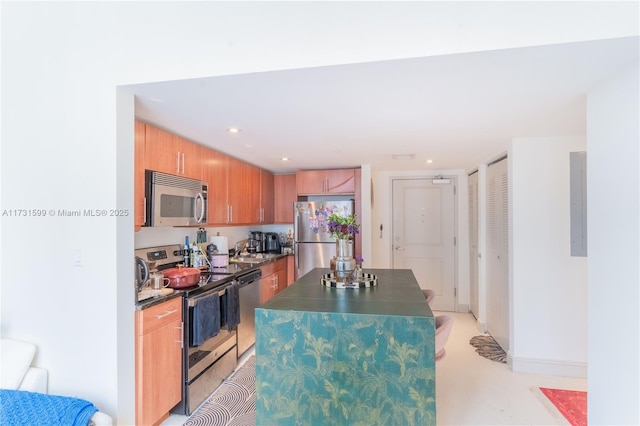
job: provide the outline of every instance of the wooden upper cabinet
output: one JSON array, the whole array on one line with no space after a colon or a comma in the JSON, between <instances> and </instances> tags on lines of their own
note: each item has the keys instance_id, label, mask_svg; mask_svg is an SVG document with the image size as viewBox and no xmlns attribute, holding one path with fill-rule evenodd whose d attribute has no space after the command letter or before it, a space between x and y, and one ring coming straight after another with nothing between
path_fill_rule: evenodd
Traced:
<instances>
[{"instance_id":1,"label":"wooden upper cabinet","mask_svg":"<svg viewBox=\"0 0 640 426\"><path fill-rule=\"evenodd\" d=\"M146 124L145 164L146 169L162 172L175 175L178 174L178 170L179 160L177 154L177 136L164 130L148 124Z\"/></svg>"},{"instance_id":2,"label":"wooden upper cabinet","mask_svg":"<svg viewBox=\"0 0 640 426\"><path fill-rule=\"evenodd\" d=\"M297 195L303 195L346 194L353 194L355 191L355 173L354 169L333 169L331 170L317 170L297 171L296 176Z\"/></svg>"},{"instance_id":3,"label":"wooden upper cabinet","mask_svg":"<svg viewBox=\"0 0 640 426\"><path fill-rule=\"evenodd\" d=\"M261 216L272 221L273 209L268 207L268 200L261 201L261 194L273 200L273 175L254 166L214 150L203 147L201 152L203 165L203 181L208 184L208 204L207 225L232 225L265 223L260 220Z\"/></svg>"},{"instance_id":4,"label":"wooden upper cabinet","mask_svg":"<svg viewBox=\"0 0 640 426\"><path fill-rule=\"evenodd\" d=\"M292 224L294 219L293 208L294 204L297 199L296 184L296 174L289 174L285 175L274 175L274 223L281 223Z\"/></svg>"},{"instance_id":5,"label":"wooden upper cabinet","mask_svg":"<svg viewBox=\"0 0 640 426\"><path fill-rule=\"evenodd\" d=\"M146 206L145 199L145 140L146 126L144 122L135 120L134 145L134 228L137 232L145 223L145 210Z\"/></svg>"},{"instance_id":6,"label":"wooden upper cabinet","mask_svg":"<svg viewBox=\"0 0 640 426\"><path fill-rule=\"evenodd\" d=\"M336 194L336 193L353 194L355 191L355 169L337 169L335 170L326 170L325 173L327 184L327 193Z\"/></svg>"},{"instance_id":7,"label":"wooden upper cabinet","mask_svg":"<svg viewBox=\"0 0 640 426\"><path fill-rule=\"evenodd\" d=\"M243 162L232 157L229 157L228 180L228 197L230 213L228 224L253 224L258 223L257 218L257 214L260 202L260 169L250 164Z\"/></svg>"},{"instance_id":8,"label":"wooden upper cabinet","mask_svg":"<svg viewBox=\"0 0 640 426\"><path fill-rule=\"evenodd\" d=\"M274 176L271 172L261 169L260 172L260 205L258 215L259 223L266 224L270 224L274 223L274 184L275 186Z\"/></svg>"},{"instance_id":9,"label":"wooden upper cabinet","mask_svg":"<svg viewBox=\"0 0 640 426\"><path fill-rule=\"evenodd\" d=\"M229 161L229 156L212 149L202 148L203 168L203 181L208 184L208 191L207 200L208 204L207 217L207 223L210 225L224 225L229 223L228 177Z\"/></svg>"},{"instance_id":10,"label":"wooden upper cabinet","mask_svg":"<svg viewBox=\"0 0 640 426\"><path fill-rule=\"evenodd\" d=\"M208 184L207 213L207 225L246 225L274 223L274 200L275 184L274 175L270 172L217 151L198 144L147 123L136 121L136 157L135 172L136 180L135 199L136 229L144 225L144 170L148 169L204 181Z\"/></svg>"},{"instance_id":11,"label":"wooden upper cabinet","mask_svg":"<svg viewBox=\"0 0 640 426\"><path fill-rule=\"evenodd\" d=\"M201 145L192 142L165 130L161 129L146 123L146 145L145 149L146 165L147 169L158 171L174 175L183 176L199 180L203 179L203 170L202 149Z\"/></svg>"},{"instance_id":12,"label":"wooden upper cabinet","mask_svg":"<svg viewBox=\"0 0 640 426\"><path fill-rule=\"evenodd\" d=\"M180 161L180 167L181 175L194 179L201 180L203 179L203 154L202 152L204 148L200 145L180 137L177 137L177 150Z\"/></svg>"}]
</instances>

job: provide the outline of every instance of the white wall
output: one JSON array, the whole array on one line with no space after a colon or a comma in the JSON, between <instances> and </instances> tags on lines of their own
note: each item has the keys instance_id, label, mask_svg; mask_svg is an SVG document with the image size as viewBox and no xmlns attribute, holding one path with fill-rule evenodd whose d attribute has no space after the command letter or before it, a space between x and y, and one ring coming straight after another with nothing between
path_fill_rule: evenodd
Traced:
<instances>
[{"instance_id":1,"label":"white wall","mask_svg":"<svg viewBox=\"0 0 640 426\"><path fill-rule=\"evenodd\" d=\"M510 354L513 371L586 377L587 349L587 258L570 256L570 151L586 151L586 138L578 137L519 138L512 141L509 159L510 164L511 244L510 284L511 316Z\"/></svg>"},{"instance_id":2,"label":"white wall","mask_svg":"<svg viewBox=\"0 0 640 426\"><path fill-rule=\"evenodd\" d=\"M456 203L456 217L455 230L457 238L456 257L456 283L458 290L458 295L456 303L456 310L462 312L468 312L470 303L469 276L468 190L467 173L463 170L420 170L399 172L395 171L373 170L374 192L374 206L371 212L371 226L369 231L372 236L371 243L373 259L372 268L392 268L392 179L397 178L419 178L441 176L455 178L457 190L455 197ZM380 230L381 224L383 228L382 234Z\"/></svg>"},{"instance_id":3,"label":"white wall","mask_svg":"<svg viewBox=\"0 0 640 426\"><path fill-rule=\"evenodd\" d=\"M281 2L83 2L54 3L1 2L2 107L1 209L132 209L133 97L122 85L187 78L401 58L637 35L637 8L634 3L478 2L463 4L431 2ZM39 346L36 364L50 371L50 392L88 398L122 424L133 424L134 352L133 327L133 226L131 218L62 217L49 215L43 218L2 217L0 233L1 336L31 340Z\"/></svg>"},{"instance_id":4,"label":"white wall","mask_svg":"<svg viewBox=\"0 0 640 426\"><path fill-rule=\"evenodd\" d=\"M637 63L634 67L591 90L587 97L588 141L588 248L589 262L588 275L589 343L588 392L589 424L640 424L640 301L640 175L639 171L640 145L639 69Z\"/></svg>"}]
</instances>

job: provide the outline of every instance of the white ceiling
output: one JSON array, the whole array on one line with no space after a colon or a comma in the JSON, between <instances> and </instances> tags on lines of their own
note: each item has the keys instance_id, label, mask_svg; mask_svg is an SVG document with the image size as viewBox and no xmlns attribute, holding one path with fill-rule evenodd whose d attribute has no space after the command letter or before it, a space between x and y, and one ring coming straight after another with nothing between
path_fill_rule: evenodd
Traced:
<instances>
[{"instance_id":1,"label":"white ceiling","mask_svg":"<svg viewBox=\"0 0 640 426\"><path fill-rule=\"evenodd\" d=\"M586 92L598 82L638 61L638 37L596 41L377 62L226 76L134 85L129 87L136 95L136 117L276 173L290 172L301 169L351 167L369 163L374 170L471 169L505 151L512 138L575 135L586 134ZM414 160L392 160L392 154L415 154ZM239 127L243 130L236 135L225 132L228 127Z\"/></svg>"}]
</instances>

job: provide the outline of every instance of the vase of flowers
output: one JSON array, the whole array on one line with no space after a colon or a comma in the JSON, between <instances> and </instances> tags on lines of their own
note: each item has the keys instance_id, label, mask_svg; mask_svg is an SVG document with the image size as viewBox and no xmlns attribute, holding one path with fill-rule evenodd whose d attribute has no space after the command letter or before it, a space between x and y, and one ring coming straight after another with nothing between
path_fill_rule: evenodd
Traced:
<instances>
[{"instance_id":1,"label":"vase of flowers","mask_svg":"<svg viewBox=\"0 0 640 426\"><path fill-rule=\"evenodd\" d=\"M353 238L359 231L359 224L356 223L356 214L342 215L338 213L334 213L328 217L328 230L331 236L336 239L336 255L331 259L330 264L331 269L336 281L345 281L351 278L353 272L356 268L356 261L353 256L353 247L352 242Z\"/></svg>"}]
</instances>

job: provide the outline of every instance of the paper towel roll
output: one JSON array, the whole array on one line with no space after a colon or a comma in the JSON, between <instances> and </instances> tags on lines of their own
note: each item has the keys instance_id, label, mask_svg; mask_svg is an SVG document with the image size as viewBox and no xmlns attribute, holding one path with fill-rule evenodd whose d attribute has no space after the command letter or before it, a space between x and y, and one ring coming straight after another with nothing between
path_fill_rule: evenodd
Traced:
<instances>
[{"instance_id":1,"label":"paper towel roll","mask_svg":"<svg viewBox=\"0 0 640 426\"><path fill-rule=\"evenodd\" d=\"M214 244L215 245L217 249L219 254L228 254L228 238L225 236L211 236L210 239L210 243Z\"/></svg>"}]
</instances>

